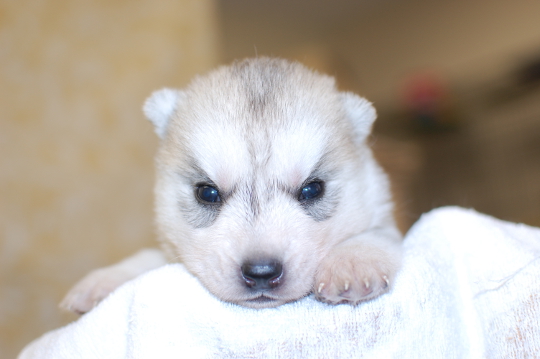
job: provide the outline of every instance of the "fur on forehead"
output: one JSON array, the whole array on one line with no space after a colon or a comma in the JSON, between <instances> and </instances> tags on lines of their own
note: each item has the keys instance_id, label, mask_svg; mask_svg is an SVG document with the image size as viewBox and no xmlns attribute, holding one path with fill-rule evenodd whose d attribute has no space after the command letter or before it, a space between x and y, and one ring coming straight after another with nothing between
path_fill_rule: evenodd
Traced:
<instances>
[{"instance_id":1,"label":"fur on forehead","mask_svg":"<svg viewBox=\"0 0 540 359\"><path fill-rule=\"evenodd\" d=\"M232 151L236 151L238 161L244 161L249 153L240 153L234 143L249 138L260 147L274 140L291 140L287 148L293 154L295 143L300 148L311 147L312 152L322 152L323 148L315 148L329 142L352 140L358 144L363 144L370 132L375 116L375 111L369 102L351 93L341 93L337 91L334 79L310 70L298 63L280 59L256 58L235 62L229 66L223 66L204 76L196 77L184 91L167 89L155 92L146 102L144 109L146 115L154 124L157 133L162 139L173 137L173 143L180 145L185 141L207 142L203 147L209 155ZM231 148L225 149L212 143L221 139L229 139ZM308 158L314 158L315 153L309 153ZM198 147L190 143L190 150ZM252 147L248 152L257 149Z\"/></svg>"},{"instance_id":2,"label":"fur on forehead","mask_svg":"<svg viewBox=\"0 0 540 359\"><path fill-rule=\"evenodd\" d=\"M229 66L223 66L203 77L196 77L185 92L187 96L187 108L183 109L192 115L203 117L214 125L222 123L228 125L232 123L236 126L258 128L286 128L301 122L307 122L314 126L328 125L342 110L339 97L333 78L313 72L298 63L278 59L258 58L236 62Z\"/></svg>"}]
</instances>

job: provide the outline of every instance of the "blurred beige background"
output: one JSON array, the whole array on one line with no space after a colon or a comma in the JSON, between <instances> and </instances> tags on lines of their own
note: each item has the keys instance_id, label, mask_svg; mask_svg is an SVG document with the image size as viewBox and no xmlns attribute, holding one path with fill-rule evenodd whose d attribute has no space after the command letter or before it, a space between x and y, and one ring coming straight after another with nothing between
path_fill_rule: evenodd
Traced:
<instances>
[{"instance_id":1,"label":"blurred beige background","mask_svg":"<svg viewBox=\"0 0 540 359\"><path fill-rule=\"evenodd\" d=\"M217 64L248 56L267 55L297 59L312 67L336 76L342 89L353 90L373 101L380 114L372 141L377 155L392 177L401 228L405 231L423 212L440 205L454 204L470 207L504 219L540 226L540 76L523 76L523 68L540 60L540 2L495 0L379 0L206 0L16 1L0 0L0 359L13 358L26 342L77 317L60 312L56 306L68 288L88 271L114 262L144 246L154 246L152 219L153 154L158 144L151 125L144 119L140 108L146 96L156 88L184 86L194 74L204 72ZM402 101L406 79L428 70L440 78L448 95L441 117L452 126L420 127Z\"/></svg>"},{"instance_id":2,"label":"blurred beige background","mask_svg":"<svg viewBox=\"0 0 540 359\"><path fill-rule=\"evenodd\" d=\"M218 60L215 4L208 0L159 0L69 1L46 0L42 1L0 1L0 358L12 358L30 340L75 318L58 311L57 304L69 287L90 269L109 264L144 246L154 245L152 218L153 155L157 142L151 124L143 118L141 109L144 99L151 91L166 86L183 86L195 74L212 68Z\"/></svg>"}]
</instances>

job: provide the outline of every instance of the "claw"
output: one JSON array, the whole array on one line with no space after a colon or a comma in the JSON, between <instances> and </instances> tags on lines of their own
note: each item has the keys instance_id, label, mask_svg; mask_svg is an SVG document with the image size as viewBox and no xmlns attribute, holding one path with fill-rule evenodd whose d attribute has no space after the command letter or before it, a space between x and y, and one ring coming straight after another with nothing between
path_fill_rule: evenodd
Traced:
<instances>
[{"instance_id":1,"label":"claw","mask_svg":"<svg viewBox=\"0 0 540 359\"><path fill-rule=\"evenodd\" d=\"M370 284L368 280L367 279L366 277L364 280L364 282L366 289L369 289L370 288Z\"/></svg>"},{"instance_id":2,"label":"claw","mask_svg":"<svg viewBox=\"0 0 540 359\"><path fill-rule=\"evenodd\" d=\"M383 275L383 278L386 283L386 285L387 287L391 285L390 284L388 277L385 275Z\"/></svg>"},{"instance_id":3,"label":"claw","mask_svg":"<svg viewBox=\"0 0 540 359\"><path fill-rule=\"evenodd\" d=\"M320 294L322 290L325 285L325 283L321 282L318 287L317 293Z\"/></svg>"},{"instance_id":4,"label":"claw","mask_svg":"<svg viewBox=\"0 0 540 359\"><path fill-rule=\"evenodd\" d=\"M344 291L347 291L348 290L350 285L349 281L346 281L344 287Z\"/></svg>"}]
</instances>

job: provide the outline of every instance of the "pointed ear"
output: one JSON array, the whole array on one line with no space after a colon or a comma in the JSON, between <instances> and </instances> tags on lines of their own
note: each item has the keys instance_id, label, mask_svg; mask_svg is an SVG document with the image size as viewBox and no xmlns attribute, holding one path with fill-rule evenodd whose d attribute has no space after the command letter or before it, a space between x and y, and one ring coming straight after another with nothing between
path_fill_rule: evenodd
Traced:
<instances>
[{"instance_id":1,"label":"pointed ear","mask_svg":"<svg viewBox=\"0 0 540 359\"><path fill-rule=\"evenodd\" d=\"M153 92L149 98L147 98L143 107L143 111L146 116L154 125L154 129L157 135L162 139L164 138L167 131L168 123L178 107L179 102L184 96L183 92L178 90L165 88L160 90Z\"/></svg>"},{"instance_id":2,"label":"pointed ear","mask_svg":"<svg viewBox=\"0 0 540 359\"><path fill-rule=\"evenodd\" d=\"M376 111L370 102L363 98L362 98L355 94L348 92L342 92L341 96L346 114L353 125L355 132L357 143L363 143L370 133L373 124L376 118Z\"/></svg>"}]
</instances>

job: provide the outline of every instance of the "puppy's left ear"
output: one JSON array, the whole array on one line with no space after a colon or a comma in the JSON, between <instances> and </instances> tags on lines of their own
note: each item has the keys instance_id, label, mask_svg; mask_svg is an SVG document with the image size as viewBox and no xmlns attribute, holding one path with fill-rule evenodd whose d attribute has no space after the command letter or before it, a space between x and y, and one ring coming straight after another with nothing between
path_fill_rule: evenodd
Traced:
<instances>
[{"instance_id":1,"label":"puppy's left ear","mask_svg":"<svg viewBox=\"0 0 540 359\"><path fill-rule=\"evenodd\" d=\"M376 111L370 102L363 98L362 98L355 94L348 92L342 92L341 97L346 114L353 125L355 132L357 143L363 143L370 133L373 124L376 118Z\"/></svg>"},{"instance_id":2,"label":"puppy's left ear","mask_svg":"<svg viewBox=\"0 0 540 359\"><path fill-rule=\"evenodd\" d=\"M149 98L147 98L143 107L143 111L147 118L153 123L156 134L162 139L164 138L167 131L167 128L171 118L177 110L179 103L184 97L184 93L182 91L165 88L160 90L153 92Z\"/></svg>"}]
</instances>

